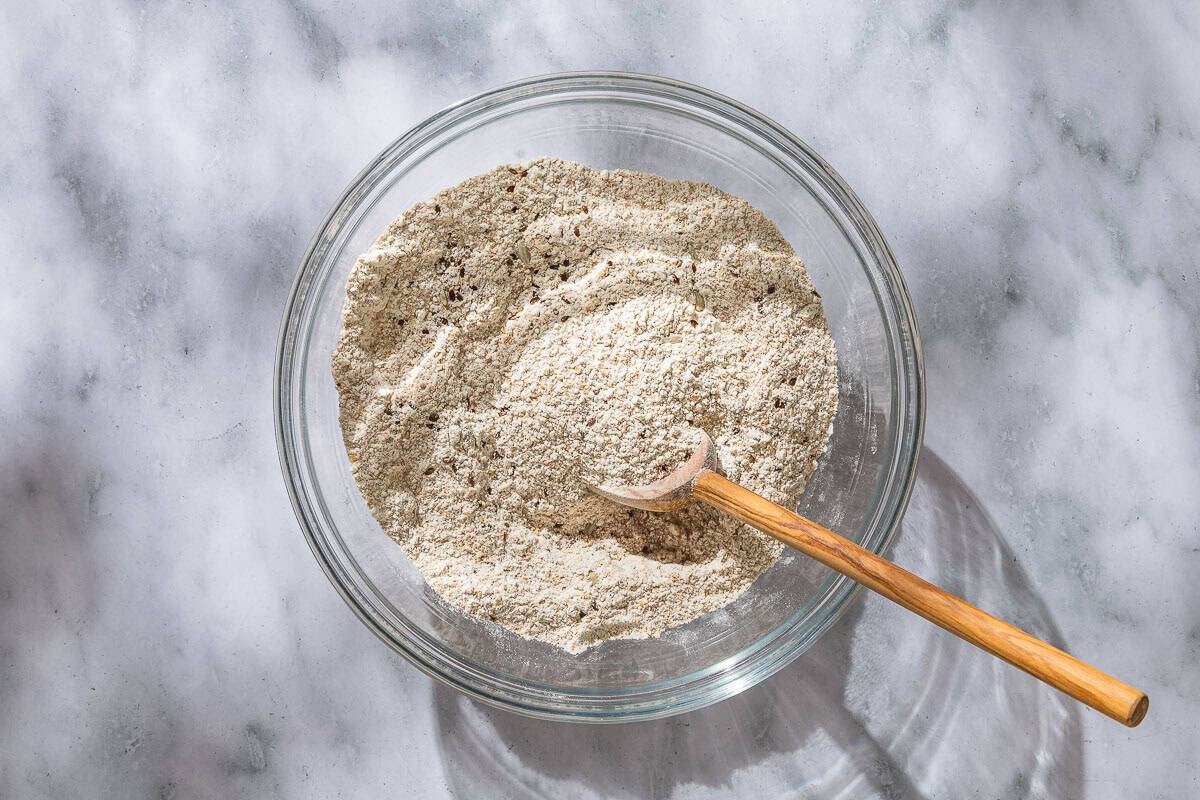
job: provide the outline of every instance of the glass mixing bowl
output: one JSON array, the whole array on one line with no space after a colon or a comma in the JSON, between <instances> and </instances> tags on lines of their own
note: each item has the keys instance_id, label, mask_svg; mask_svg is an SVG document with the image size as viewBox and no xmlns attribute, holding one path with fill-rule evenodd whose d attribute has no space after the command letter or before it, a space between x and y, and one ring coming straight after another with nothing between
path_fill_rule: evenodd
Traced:
<instances>
[{"instance_id":1,"label":"glass mixing bowl","mask_svg":"<svg viewBox=\"0 0 1200 800\"><path fill-rule=\"evenodd\" d=\"M600 722L660 717L701 707L738 693L785 666L830 628L857 585L791 550L733 604L654 639L608 641L575 656L466 615L443 602L373 519L353 480L338 423L338 402L330 367L349 272L354 262L399 214L442 189L497 165L551 154L599 168L620 168L709 183L748 200L770 217L805 262L820 294L839 354L840 404L829 446L807 487L798 511L876 552L884 551L897 529L912 486L924 417L922 360L914 312L895 261L874 221L842 179L809 147L765 116L711 91L663 78L613 73L575 73L528 79L481 94L435 114L399 138L362 171L331 210L308 249L286 306L278 349L274 395L278 448L289 492L308 543L336 588L372 631L428 674L486 702L537 717Z\"/></svg>"}]
</instances>

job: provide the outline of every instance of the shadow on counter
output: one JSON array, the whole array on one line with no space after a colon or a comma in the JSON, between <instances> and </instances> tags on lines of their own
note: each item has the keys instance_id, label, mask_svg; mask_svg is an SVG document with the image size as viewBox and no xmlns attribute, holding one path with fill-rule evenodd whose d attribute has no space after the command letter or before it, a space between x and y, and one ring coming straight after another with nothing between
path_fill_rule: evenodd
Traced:
<instances>
[{"instance_id":1,"label":"shadow on counter","mask_svg":"<svg viewBox=\"0 0 1200 800\"><path fill-rule=\"evenodd\" d=\"M765 682L714 706L665 720L607 726L537 721L488 707L437 683L434 690L435 717L446 779L456 797L704 797L753 792L754 796L918 798L983 794L994 797L1080 796L1082 780L1081 709L1057 692L886 601L861 592L835 627L795 662ZM1048 611L974 494L941 459L925 448L910 506L889 556L908 569L1059 646L1063 644Z\"/></svg>"}]
</instances>

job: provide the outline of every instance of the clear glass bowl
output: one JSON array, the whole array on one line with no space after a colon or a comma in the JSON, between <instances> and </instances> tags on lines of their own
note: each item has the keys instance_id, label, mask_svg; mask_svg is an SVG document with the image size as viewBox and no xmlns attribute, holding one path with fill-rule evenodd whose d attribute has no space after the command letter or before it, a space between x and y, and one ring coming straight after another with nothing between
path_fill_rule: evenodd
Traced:
<instances>
[{"instance_id":1,"label":"clear glass bowl","mask_svg":"<svg viewBox=\"0 0 1200 800\"><path fill-rule=\"evenodd\" d=\"M748 200L768 215L806 263L822 299L839 355L841 403L828 450L809 483L798 511L880 553L897 529L913 483L924 418L922 359L914 313L896 263L876 224L841 178L806 145L771 120L725 97L669 79L629 74L575 73L529 79L490 91L439 112L400 137L363 170L335 205L310 244L288 301L278 347L274 397L279 454L297 516L318 560L342 596L374 633L428 674L488 703L538 717L599 722L654 718L694 709L734 695L781 669L830 628L857 585L791 550L733 604L655 639L610 641L576 656L467 616L442 601L372 518L352 478L338 423L338 403L330 367L348 274L356 259L401 212L445 187L502 164L551 154L599 168L623 168L709 183Z\"/></svg>"}]
</instances>

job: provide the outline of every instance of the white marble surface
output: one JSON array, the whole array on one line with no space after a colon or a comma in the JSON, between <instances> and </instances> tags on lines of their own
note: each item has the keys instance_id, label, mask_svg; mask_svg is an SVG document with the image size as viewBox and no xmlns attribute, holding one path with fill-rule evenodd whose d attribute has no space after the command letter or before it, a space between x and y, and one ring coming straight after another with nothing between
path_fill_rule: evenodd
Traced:
<instances>
[{"instance_id":1,"label":"white marble surface","mask_svg":"<svg viewBox=\"0 0 1200 800\"><path fill-rule=\"evenodd\" d=\"M323 8L274 3L167 5L120 2L51 9L10 2L0 8L0 249L4 254L0 328L0 797L698 797L1183 797L1200 795L1200 534L1200 154L1200 15L1190 3L830 2L795 11L786 3L620 8L613 2L438 7L409 1ZM679 77L731 95L780 120L827 157L875 213L909 280L927 349L928 430L917 495L893 554L899 560L1146 688L1153 699L1147 722L1131 731L1074 705L875 598L860 597L839 627L785 672L734 700L670 721L605 729L532 722L478 706L433 683L373 638L337 597L301 539L278 470L270 409L272 359L282 302L309 237L352 174L402 130L452 100L530 73L613 67Z\"/></svg>"}]
</instances>

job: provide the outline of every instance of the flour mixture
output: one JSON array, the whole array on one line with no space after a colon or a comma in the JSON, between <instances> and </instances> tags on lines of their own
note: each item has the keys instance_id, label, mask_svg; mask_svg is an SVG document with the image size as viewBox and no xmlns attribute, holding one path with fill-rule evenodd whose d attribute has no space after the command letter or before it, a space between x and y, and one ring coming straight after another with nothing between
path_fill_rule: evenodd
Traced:
<instances>
[{"instance_id":1,"label":"flour mixture","mask_svg":"<svg viewBox=\"0 0 1200 800\"><path fill-rule=\"evenodd\" d=\"M583 483L643 483L659 478L687 459L701 427L712 436L727 476L781 504L793 507L827 442L837 405L837 358L822 307L803 265L770 221L747 202L706 185L623 171L600 171L548 157L473 177L406 211L357 262L349 281L333 371L340 398L341 424L354 476L374 516L446 601L471 614L574 652L606 639L652 637L729 603L775 561L783 547L765 535L699 504L667 515L629 510L587 494Z\"/></svg>"}]
</instances>

